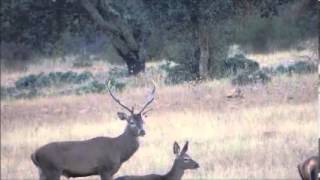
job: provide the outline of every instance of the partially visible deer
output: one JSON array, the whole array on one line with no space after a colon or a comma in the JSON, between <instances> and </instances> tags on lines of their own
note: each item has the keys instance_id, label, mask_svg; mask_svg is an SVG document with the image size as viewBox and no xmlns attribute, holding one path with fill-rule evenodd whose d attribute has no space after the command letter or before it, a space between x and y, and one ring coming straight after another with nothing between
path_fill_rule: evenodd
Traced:
<instances>
[{"instance_id":1,"label":"partially visible deer","mask_svg":"<svg viewBox=\"0 0 320 180\"><path fill-rule=\"evenodd\" d=\"M195 161L187 154L186 153L188 149L188 140L180 153L180 147L175 141L173 147L173 151L176 156L173 165L171 169L167 174L163 175L152 174L148 175L140 176L124 176L116 178L115 180L179 180L181 179L183 175L185 170L190 169L195 169L199 168L199 164Z\"/></svg>"},{"instance_id":2,"label":"partially visible deer","mask_svg":"<svg viewBox=\"0 0 320 180\"><path fill-rule=\"evenodd\" d=\"M319 165L319 157L315 156L313 156L309 158L302 163L298 165L298 170L302 180L317 180L319 179L318 175L320 166Z\"/></svg>"},{"instance_id":3,"label":"partially visible deer","mask_svg":"<svg viewBox=\"0 0 320 180\"><path fill-rule=\"evenodd\" d=\"M134 109L129 108L120 102L112 93L108 83L107 87L110 95L116 102L130 113L129 115L123 112L118 112L117 115L122 120L126 120L127 124L125 130L120 136L112 138L108 137L97 137L92 139L81 141L76 141L54 142L43 146L36 150L30 157L39 170L39 175L41 180L59 180L60 176L71 177L83 177L93 175L99 175L102 180L111 180L113 176L119 169L122 163L128 160L137 150L139 146L138 137L145 135L145 131L143 128L143 121L142 116L148 111L144 111L149 104L154 100L155 86L154 86L148 101L138 113L134 113Z\"/></svg>"}]
</instances>

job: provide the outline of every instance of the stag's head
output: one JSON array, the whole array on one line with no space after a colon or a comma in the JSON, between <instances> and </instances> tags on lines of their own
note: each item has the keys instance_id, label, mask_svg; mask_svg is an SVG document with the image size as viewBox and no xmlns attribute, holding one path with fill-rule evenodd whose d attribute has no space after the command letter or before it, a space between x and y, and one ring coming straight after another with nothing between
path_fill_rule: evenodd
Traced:
<instances>
[{"instance_id":1,"label":"stag's head","mask_svg":"<svg viewBox=\"0 0 320 180\"><path fill-rule=\"evenodd\" d=\"M147 101L139 112L134 112L134 107L131 108L131 109L127 107L127 106L120 102L120 100L116 98L110 89L110 83L109 81L107 87L110 95L117 103L127 111L127 113L125 112L118 112L117 114L121 121L122 120L126 120L127 122L127 130L131 133L136 136L143 136L146 134L144 129L143 126L144 123L143 116L145 116L151 109L146 110L146 109L153 101L154 99L155 87L153 84L153 88L149 96Z\"/></svg>"},{"instance_id":2,"label":"stag's head","mask_svg":"<svg viewBox=\"0 0 320 180\"><path fill-rule=\"evenodd\" d=\"M187 141L184 146L182 150L180 152L180 147L177 142L174 142L173 149L173 151L176 156L175 162L176 166L177 167L184 170L189 169L195 169L199 168L199 164L194 160L186 153L188 149L188 141Z\"/></svg>"}]
</instances>

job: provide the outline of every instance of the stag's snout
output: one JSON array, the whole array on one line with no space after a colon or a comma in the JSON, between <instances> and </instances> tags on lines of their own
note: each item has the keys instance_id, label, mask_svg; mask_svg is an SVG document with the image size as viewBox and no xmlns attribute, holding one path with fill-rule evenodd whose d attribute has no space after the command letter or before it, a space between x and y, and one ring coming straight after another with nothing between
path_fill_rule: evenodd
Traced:
<instances>
[{"instance_id":1,"label":"stag's snout","mask_svg":"<svg viewBox=\"0 0 320 180\"><path fill-rule=\"evenodd\" d=\"M145 136L146 134L145 130L144 129L140 129L142 130L139 130L139 136Z\"/></svg>"}]
</instances>

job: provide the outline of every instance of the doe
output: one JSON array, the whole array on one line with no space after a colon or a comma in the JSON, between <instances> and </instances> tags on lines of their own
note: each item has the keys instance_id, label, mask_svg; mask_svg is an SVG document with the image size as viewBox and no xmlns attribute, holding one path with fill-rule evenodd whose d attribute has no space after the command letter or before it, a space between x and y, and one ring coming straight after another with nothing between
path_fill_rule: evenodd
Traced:
<instances>
[{"instance_id":1,"label":"doe","mask_svg":"<svg viewBox=\"0 0 320 180\"><path fill-rule=\"evenodd\" d=\"M173 165L171 169L167 174L163 175L152 174L148 175L140 176L124 176L116 178L115 180L181 180L185 170L190 169L195 169L199 168L199 164L195 161L186 153L188 149L188 141L187 141L184 146L181 152L180 151L180 147L175 141L173 147L173 151L176 156Z\"/></svg>"}]
</instances>

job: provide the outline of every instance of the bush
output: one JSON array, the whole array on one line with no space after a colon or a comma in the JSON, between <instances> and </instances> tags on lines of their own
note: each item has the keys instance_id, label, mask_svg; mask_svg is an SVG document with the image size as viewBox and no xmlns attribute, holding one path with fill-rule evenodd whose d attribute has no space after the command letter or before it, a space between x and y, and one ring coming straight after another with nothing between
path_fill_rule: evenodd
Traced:
<instances>
[{"instance_id":1,"label":"bush","mask_svg":"<svg viewBox=\"0 0 320 180\"><path fill-rule=\"evenodd\" d=\"M48 74L41 73L37 75L30 75L23 77L19 79L15 82L15 85L17 89L21 89L40 88L54 86L65 84L80 84L89 80L94 76L89 72L83 72L79 74L75 72L69 71L67 72L52 72Z\"/></svg>"},{"instance_id":2,"label":"bush","mask_svg":"<svg viewBox=\"0 0 320 180\"><path fill-rule=\"evenodd\" d=\"M178 65L170 68L167 68L165 69L167 74L165 81L166 84L178 84L191 81L197 79L197 75L186 70L186 68L182 65Z\"/></svg>"},{"instance_id":3,"label":"bush","mask_svg":"<svg viewBox=\"0 0 320 180\"><path fill-rule=\"evenodd\" d=\"M120 79L128 76L128 73L126 68L119 68L115 67L111 69L110 69L107 76L110 78L115 79Z\"/></svg>"},{"instance_id":4,"label":"bush","mask_svg":"<svg viewBox=\"0 0 320 180\"><path fill-rule=\"evenodd\" d=\"M288 73L288 68L282 65L278 65L280 66L277 66L275 70L275 74L281 74Z\"/></svg>"},{"instance_id":5,"label":"bush","mask_svg":"<svg viewBox=\"0 0 320 180\"><path fill-rule=\"evenodd\" d=\"M75 90L76 94L80 94L95 93L102 93L100 92L106 91L106 88L105 84L101 83L97 81L93 81L88 84L84 86L80 87Z\"/></svg>"},{"instance_id":6,"label":"bush","mask_svg":"<svg viewBox=\"0 0 320 180\"><path fill-rule=\"evenodd\" d=\"M81 60L83 61L77 61L73 63L73 67L79 68L86 67L92 67L93 65L94 64L90 61L85 61Z\"/></svg>"},{"instance_id":7,"label":"bush","mask_svg":"<svg viewBox=\"0 0 320 180\"><path fill-rule=\"evenodd\" d=\"M111 78L109 79L110 83L111 88L110 86L110 88L115 90L118 91L122 91L125 87L125 83L118 80L114 78Z\"/></svg>"},{"instance_id":8,"label":"bush","mask_svg":"<svg viewBox=\"0 0 320 180\"><path fill-rule=\"evenodd\" d=\"M17 92L16 88L12 87L2 87L2 85L0 91L1 91L0 95L1 93L1 98L13 97Z\"/></svg>"},{"instance_id":9,"label":"bush","mask_svg":"<svg viewBox=\"0 0 320 180\"><path fill-rule=\"evenodd\" d=\"M291 73L303 74L304 73L312 73L317 71L317 66L316 64L304 61L299 61L295 63L296 64L291 65L288 67L288 71Z\"/></svg>"},{"instance_id":10,"label":"bush","mask_svg":"<svg viewBox=\"0 0 320 180\"><path fill-rule=\"evenodd\" d=\"M229 58L228 58L225 60L223 69L227 76L228 75L235 75L239 73L244 71L247 72L253 72L258 70L259 69L259 65L256 61L248 59L243 55L242 54L238 54L233 57Z\"/></svg>"},{"instance_id":11,"label":"bush","mask_svg":"<svg viewBox=\"0 0 320 180\"><path fill-rule=\"evenodd\" d=\"M306 61L299 61L287 66L282 65L282 64L276 67L274 71L274 74L290 74L294 73L299 74L313 73L317 71L317 65L314 63Z\"/></svg>"},{"instance_id":12,"label":"bush","mask_svg":"<svg viewBox=\"0 0 320 180\"><path fill-rule=\"evenodd\" d=\"M271 79L265 72L261 70L258 70L254 72L243 72L239 74L235 77L232 80L232 84L235 85L246 85L251 84L260 83L264 84L272 80Z\"/></svg>"},{"instance_id":13,"label":"bush","mask_svg":"<svg viewBox=\"0 0 320 180\"><path fill-rule=\"evenodd\" d=\"M16 98L16 99L25 98L31 98L39 95L39 92L35 89L30 89L18 90L17 88L13 87L1 87L1 99Z\"/></svg>"}]
</instances>

